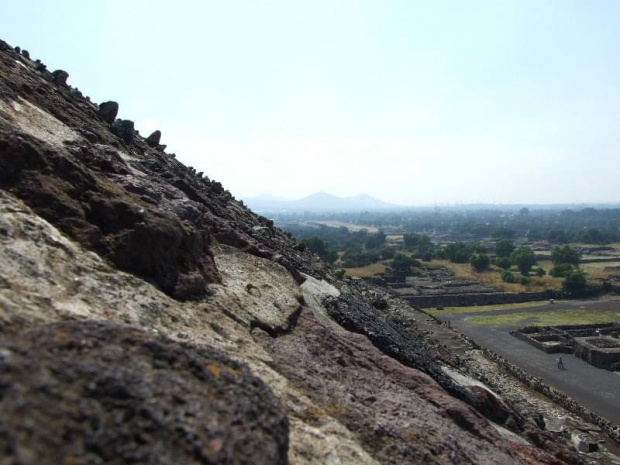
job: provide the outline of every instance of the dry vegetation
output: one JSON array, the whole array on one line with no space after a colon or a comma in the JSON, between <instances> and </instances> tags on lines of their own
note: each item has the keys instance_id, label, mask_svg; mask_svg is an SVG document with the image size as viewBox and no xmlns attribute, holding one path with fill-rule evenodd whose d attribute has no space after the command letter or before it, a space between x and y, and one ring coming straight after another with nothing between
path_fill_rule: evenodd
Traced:
<instances>
[{"instance_id":1,"label":"dry vegetation","mask_svg":"<svg viewBox=\"0 0 620 465\"><path fill-rule=\"evenodd\" d=\"M351 231L354 232L366 229L370 233L374 233L378 232L379 228L378 227L361 225L334 220L317 220L308 223L311 224L321 224L330 227L336 228L345 227Z\"/></svg>"},{"instance_id":2,"label":"dry vegetation","mask_svg":"<svg viewBox=\"0 0 620 465\"><path fill-rule=\"evenodd\" d=\"M345 276L365 278L385 273L387 263L388 262L384 261L371 264L364 267L352 268L346 269Z\"/></svg>"},{"instance_id":3,"label":"dry vegetation","mask_svg":"<svg viewBox=\"0 0 620 465\"><path fill-rule=\"evenodd\" d=\"M548 326L571 324L592 324L616 322L620 322L620 314L613 312L588 309L587 310L581 309L577 310L559 309L559 310L535 312L530 312L483 316L472 317L467 319L468 322L477 326L521 326L525 325Z\"/></svg>"},{"instance_id":4,"label":"dry vegetation","mask_svg":"<svg viewBox=\"0 0 620 465\"><path fill-rule=\"evenodd\" d=\"M534 301L532 302L528 302L508 304L487 305L481 306L453 307L447 307L443 310L431 309L426 309L427 312L433 315L460 314L467 313L477 313L501 310L511 310L528 308L539 307L549 305L549 301Z\"/></svg>"},{"instance_id":5,"label":"dry vegetation","mask_svg":"<svg viewBox=\"0 0 620 465\"><path fill-rule=\"evenodd\" d=\"M441 268L446 268L453 272L456 278L464 280L479 281L485 285L498 290L512 293L535 292L541 292L548 289L555 290L561 290L563 278L555 278L548 275L542 277L538 277L532 274L529 278L530 282L529 286L518 283L507 283L502 280L501 276L503 269L492 265L487 271L481 272L477 272L469 263L459 264L450 262L447 260L432 260L429 265L430 267ZM538 264L548 272L552 266L550 261L543 261ZM518 280L520 276L518 271L512 270Z\"/></svg>"}]
</instances>

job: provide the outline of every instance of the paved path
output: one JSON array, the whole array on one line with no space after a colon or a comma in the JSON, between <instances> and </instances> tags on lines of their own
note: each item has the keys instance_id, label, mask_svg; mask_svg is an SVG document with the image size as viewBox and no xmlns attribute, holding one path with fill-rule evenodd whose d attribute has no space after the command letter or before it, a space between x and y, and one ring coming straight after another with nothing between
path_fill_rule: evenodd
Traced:
<instances>
[{"instance_id":1,"label":"paved path","mask_svg":"<svg viewBox=\"0 0 620 465\"><path fill-rule=\"evenodd\" d=\"M437 315L442 321L450 321L451 326L467 335L480 345L495 352L532 375L540 378L547 384L567 394L592 411L620 426L620 374L596 368L570 354L562 354L566 370L562 371L558 370L556 364L557 354L548 354L510 335L509 331L519 326L487 327L473 326L467 322L466 317L497 314L526 313L541 310L534 308L503 310L462 314L443 314ZM571 303L571 308L592 304L588 301ZM617 301L618 311L620 311L620 301ZM549 309L548 303L544 308ZM561 308L568 308L565 304Z\"/></svg>"}]
</instances>

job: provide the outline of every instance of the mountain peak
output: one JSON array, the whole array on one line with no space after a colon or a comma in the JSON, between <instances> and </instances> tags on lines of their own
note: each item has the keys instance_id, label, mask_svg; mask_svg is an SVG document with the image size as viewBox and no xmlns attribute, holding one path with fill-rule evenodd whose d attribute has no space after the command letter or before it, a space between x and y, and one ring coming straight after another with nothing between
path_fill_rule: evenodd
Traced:
<instances>
[{"instance_id":1,"label":"mountain peak","mask_svg":"<svg viewBox=\"0 0 620 465\"><path fill-rule=\"evenodd\" d=\"M364 193L353 196L345 197L340 197L323 191L319 191L297 200L283 201L284 200L270 201L260 197L247 198L243 201L251 208L257 211L347 211L378 210L398 209L403 207L388 203Z\"/></svg>"}]
</instances>

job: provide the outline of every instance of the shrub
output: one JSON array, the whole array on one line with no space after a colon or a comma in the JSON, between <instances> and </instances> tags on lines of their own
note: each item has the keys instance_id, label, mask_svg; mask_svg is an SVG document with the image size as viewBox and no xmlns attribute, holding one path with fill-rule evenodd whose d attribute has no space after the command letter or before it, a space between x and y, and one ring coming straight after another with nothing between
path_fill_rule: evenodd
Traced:
<instances>
[{"instance_id":1,"label":"shrub","mask_svg":"<svg viewBox=\"0 0 620 465\"><path fill-rule=\"evenodd\" d=\"M584 272L580 270L572 270L567 274L563 283L564 289L571 294L576 295L582 294L586 290L587 284L586 277Z\"/></svg>"},{"instance_id":2,"label":"shrub","mask_svg":"<svg viewBox=\"0 0 620 465\"><path fill-rule=\"evenodd\" d=\"M398 253L392 261L392 268L396 271L404 273L410 273L412 265L418 265L420 263L403 254Z\"/></svg>"},{"instance_id":3,"label":"shrub","mask_svg":"<svg viewBox=\"0 0 620 465\"><path fill-rule=\"evenodd\" d=\"M580 262L580 255L578 251L574 249L567 245L558 247L552 251L551 258L554 264L554 265L565 264L578 265Z\"/></svg>"},{"instance_id":4,"label":"shrub","mask_svg":"<svg viewBox=\"0 0 620 465\"><path fill-rule=\"evenodd\" d=\"M546 275L546 271L542 268L541 269L540 267L536 269L536 272L535 272L538 277L542 277Z\"/></svg>"},{"instance_id":5,"label":"shrub","mask_svg":"<svg viewBox=\"0 0 620 465\"><path fill-rule=\"evenodd\" d=\"M556 265L555 265L550 272L550 275L554 277L567 277L568 274L572 271L573 271L573 266L567 263L561 263Z\"/></svg>"},{"instance_id":6,"label":"shrub","mask_svg":"<svg viewBox=\"0 0 620 465\"><path fill-rule=\"evenodd\" d=\"M509 269L510 268L512 264L509 258L507 257L498 257L500 258L496 258L495 263L497 266L505 270Z\"/></svg>"},{"instance_id":7,"label":"shrub","mask_svg":"<svg viewBox=\"0 0 620 465\"><path fill-rule=\"evenodd\" d=\"M509 257L511 253L515 250L515 246L512 241L504 240L497 242L495 246L496 257Z\"/></svg>"},{"instance_id":8,"label":"shrub","mask_svg":"<svg viewBox=\"0 0 620 465\"><path fill-rule=\"evenodd\" d=\"M470 260L470 263L475 270L481 272L489 268L490 260L489 256L483 253L479 253L472 256Z\"/></svg>"},{"instance_id":9,"label":"shrub","mask_svg":"<svg viewBox=\"0 0 620 465\"><path fill-rule=\"evenodd\" d=\"M529 247L525 246L519 248L515 250L511 253L510 258L511 262L517 266L522 275L527 276L532 266L536 263L536 259L534 251Z\"/></svg>"},{"instance_id":10,"label":"shrub","mask_svg":"<svg viewBox=\"0 0 620 465\"><path fill-rule=\"evenodd\" d=\"M513 273L507 270L502 273L502 280L507 283L513 283L516 281Z\"/></svg>"},{"instance_id":11,"label":"shrub","mask_svg":"<svg viewBox=\"0 0 620 465\"><path fill-rule=\"evenodd\" d=\"M395 251L393 247L391 247L385 246L387 247L383 247L380 251L381 258L384 260L390 259L394 258L395 254Z\"/></svg>"},{"instance_id":12,"label":"shrub","mask_svg":"<svg viewBox=\"0 0 620 465\"><path fill-rule=\"evenodd\" d=\"M444 250L446 255L451 262L456 263L466 263L470 260L471 254L470 250L465 243L461 242L455 242L447 245Z\"/></svg>"}]
</instances>

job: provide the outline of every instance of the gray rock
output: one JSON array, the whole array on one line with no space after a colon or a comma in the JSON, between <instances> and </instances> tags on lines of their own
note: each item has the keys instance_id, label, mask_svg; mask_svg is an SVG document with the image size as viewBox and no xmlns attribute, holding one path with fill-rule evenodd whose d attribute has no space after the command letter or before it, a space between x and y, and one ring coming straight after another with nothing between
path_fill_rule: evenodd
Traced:
<instances>
[{"instance_id":1,"label":"gray rock","mask_svg":"<svg viewBox=\"0 0 620 465\"><path fill-rule=\"evenodd\" d=\"M105 123L111 124L115 121L119 108L119 103L112 101L107 101L99 104L99 114L100 118L104 120Z\"/></svg>"},{"instance_id":2,"label":"gray rock","mask_svg":"<svg viewBox=\"0 0 620 465\"><path fill-rule=\"evenodd\" d=\"M150 147L156 147L159 145L161 137L161 133L158 129L151 134L147 137L146 142Z\"/></svg>"},{"instance_id":3,"label":"gray rock","mask_svg":"<svg viewBox=\"0 0 620 465\"><path fill-rule=\"evenodd\" d=\"M52 72L53 79L52 77L52 81L57 85L67 86L66 82L69 76L69 75L66 71L62 70L56 70Z\"/></svg>"},{"instance_id":4,"label":"gray rock","mask_svg":"<svg viewBox=\"0 0 620 465\"><path fill-rule=\"evenodd\" d=\"M288 424L285 408L262 381L255 377L246 366L209 347L193 348L136 329L101 322L52 324L12 339L0 337L0 367L3 373L3 396L0 400L0 430L11 433L2 438L3 461L7 463L35 463L43 465L65 463L136 463L170 465L182 463L239 464L287 464Z\"/></svg>"},{"instance_id":5,"label":"gray rock","mask_svg":"<svg viewBox=\"0 0 620 465\"><path fill-rule=\"evenodd\" d=\"M135 134L134 122L130 120L117 119L110 127L111 132L121 139L127 144L132 144L134 140Z\"/></svg>"}]
</instances>

